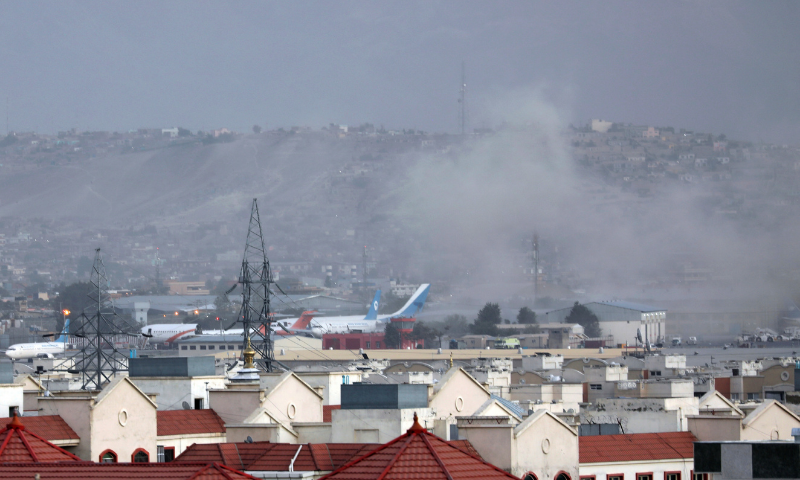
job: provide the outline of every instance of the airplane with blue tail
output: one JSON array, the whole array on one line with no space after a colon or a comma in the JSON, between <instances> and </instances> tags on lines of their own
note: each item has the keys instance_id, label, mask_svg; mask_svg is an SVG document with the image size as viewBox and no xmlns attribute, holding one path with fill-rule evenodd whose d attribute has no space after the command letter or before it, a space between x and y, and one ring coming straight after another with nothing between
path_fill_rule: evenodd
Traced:
<instances>
[{"instance_id":1,"label":"airplane with blue tail","mask_svg":"<svg viewBox=\"0 0 800 480\"><path fill-rule=\"evenodd\" d=\"M54 358L54 355L65 353L69 329L70 319L67 317L63 330L58 338L51 342L20 343L10 346L5 352L6 356L14 360L34 358Z\"/></svg>"},{"instance_id":2,"label":"airplane with blue tail","mask_svg":"<svg viewBox=\"0 0 800 480\"><path fill-rule=\"evenodd\" d=\"M365 317L357 316L315 317L311 322L309 327L314 337L319 338L324 334L339 333L370 333L383 331L386 324L393 318L412 318L423 308L430 289L430 284L422 284L409 299L403 307L391 314L378 315L381 291L377 291L369 310Z\"/></svg>"}]
</instances>

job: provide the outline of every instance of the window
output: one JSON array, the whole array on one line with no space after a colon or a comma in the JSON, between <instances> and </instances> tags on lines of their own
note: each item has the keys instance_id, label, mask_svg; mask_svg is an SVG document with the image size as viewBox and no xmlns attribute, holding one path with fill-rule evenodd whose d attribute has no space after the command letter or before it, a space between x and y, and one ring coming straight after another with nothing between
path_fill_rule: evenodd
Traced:
<instances>
[{"instance_id":1,"label":"window","mask_svg":"<svg viewBox=\"0 0 800 480\"><path fill-rule=\"evenodd\" d=\"M681 480L681 473L679 472L665 472L664 476L664 480Z\"/></svg>"},{"instance_id":2,"label":"window","mask_svg":"<svg viewBox=\"0 0 800 480\"><path fill-rule=\"evenodd\" d=\"M158 447L157 445L157 462L161 463L164 462L165 455L164 446L159 445Z\"/></svg>"},{"instance_id":3,"label":"window","mask_svg":"<svg viewBox=\"0 0 800 480\"><path fill-rule=\"evenodd\" d=\"M190 346L190 350L196 350L196 346Z\"/></svg>"},{"instance_id":4,"label":"window","mask_svg":"<svg viewBox=\"0 0 800 480\"><path fill-rule=\"evenodd\" d=\"M650 376L661 376L662 372L660 371L650 371Z\"/></svg>"},{"instance_id":5,"label":"window","mask_svg":"<svg viewBox=\"0 0 800 480\"><path fill-rule=\"evenodd\" d=\"M370 349L371 344L370 341L367 341L366 344L366 348L369 349Z\"/></svg>"},{"instance_id":6,"label":"window","mask_svg":"<svg viewBox=\"0 0 800 480\"><path fill-rule=\"evenodd\" d=\"M571 480L571 478L567 473L563 472L560 472L556 475L555 480Z\"/></svg>"},{"instance_id":7,"label":"window","mask_svg":"<svg viewBox=\"0 0 800 480\"><path fill-rule=\"evenodd\" d=\"M740 395L737 393L731 393L730 395L730 399L733 401L737 401L740 400Z\"/></svg>"},{"instance_id":8,"label":"window","mask_svg":"<svg viewBox=\"0 0 800 480\"><path fill-rule=\"evenodd\" d=\"M206 345L201 345L200 348L200 350L205 350L207 349Z\"/></svg>"},{"instance_id":9,"label":"window","mask_svg":"<svg viewBox=\"0 0 800 480\"><path fill-rule=\"evenodd\" d=\"M8 417L13 417L14 415L18 415L18 407L16 406L12 406L8 407Z\"/></svg>"},{"instance_id":10,"label":"window","mask_svg":"<svg viewBox=\"0 0 800 480\"><path fill-rule=\"evenodd\" d=\"M228 350L233 350L235 349L235 345L228 345Z\"/></svg>"},{"instance_id":11,"label":"window","mask_svg":"<svg viewBox=\"0 0 800 480\"><path fill-rule=\"evenodd\" d=\"M636 476L636 480L653 480L653 474L654 473L651 472L647 473L637 473Z\"/></svg>"},{"instance_id":12,"label":"window","mask_svg":"<svg viewBox=\"0 0 800 480\"><path fill-rule=\"evenodd\" d=\"M164 450L164 461L166 462L170 462L174 460L175 458L175 447L165 447Z\"/></svg>"},{"instance_id":13,"label":"window","mask_svg":"<svg viewBox=\"0 0 800 480\"><path fill-rule=\"evenodd\" d=\"M111 450L106 450L99 455L100 463L117 463L117 457L116 453Z\"/></svg>"},{"instance_id":14,"label":"window","mask_svg":"<svg viewBox=\"0 0 800 480\"><path fill-rule=\"evenodd\" d=\"M580 480L596 480L596 476L592 475L590 476L580 476Z\"/></svg>"},{"instance_id":15,"label":"window","mask_svg":"<svg viewBox=\"0 0 800 480\"><path fill-rule=\"evenodd\" d=\"M602 390L602 384L590 384L590 389L593 390Z\"/></svg>"},{"instance_id":16,"label":"window","mask_svg":"<svg viewBox=\"0 0 800 480\"><path fill-rule=\"evenodd\" d=\"M704 473L692 473L692 479L695 480L709 480L709 478L708 474Z\"/></svg>"},{"instance_id":17,"label":"window","mask_svg":"<svg viewBox=\"0 0 800 480\"><path fill-rule=\"evenodd\" d=\"M194 409L198 410L203 409L203 398L195 398L194 401Z\"/></svg>"},{"instance_id":18,"label":"window","mask_svg":"<svg viewBox=\"0 0 800 480\"><path fill-rule=\"evenodd\" d=\"M188 348L186 345L182 345L181 348L181 350L187 350Z\"/></svg>"},{"instance_id":19,"label":"window","mask_svg":"<svg viewBox=\"0 0 800 480\"><path fill-rule=\"evenodd\" d=\"M208 348L208 350L215 350L215 346L213 345L209 345Z\"/></svg>"},{"instance_id":20,"label":"window","mask_svg":"<svg viewBox=\"0 0 800 480\"><path fill-rule=\"evenodd\" d=\"M140 449L135 450L132 456L132 462L137 463L149 463L149 453L145 450L140 448Z\"/></svg>"},{"instance_id":21,"label":"window","mask_svg":"<svg viewBox=\"0 0 800 480\"><path fill-rule=\"evenodd\" d=\"M375 347L376 349L380 349L381 348L380 341L376 341L375 343Z\"/></svg>"},{"instance_id":22,"label":"window","mask_svg":"<svg viewBox=\"0 0 800 480\"><path fill-rule=\"evenodd\" d=\"M754 393L747 393L747 399L750 400L758 400L760 397L760 393L756 392L752 392Z\"/></svg>"},{"instance_id":23,"label":"window","mask_svg":"<svg viewBox=\"0 0 800 480\"><path fill-rule=\"evenodd\" d=\"M528 473L524 476L523 480L538 480L536 476L532 473Z\"/></svg>"},{"instance_id":24,"label":"window","mask_svg":"<svg viewBox=\"0 0 800 480\"><path fill-rule=\"evenodd\" d=\"M350 379L349 375L342 375L342 384L347 385L351 384L350 383Z\"/></svg>"},{"instance_id":25,"label":"window","mask_svg":"<svg viewBox=\"0 0 800 480\"><path fill-rule=\"evenodd\" d=\"M606 479L609 480L624 480L624 474L610 474L612 475L607 475Z\"/></svg>"}]
</instances>

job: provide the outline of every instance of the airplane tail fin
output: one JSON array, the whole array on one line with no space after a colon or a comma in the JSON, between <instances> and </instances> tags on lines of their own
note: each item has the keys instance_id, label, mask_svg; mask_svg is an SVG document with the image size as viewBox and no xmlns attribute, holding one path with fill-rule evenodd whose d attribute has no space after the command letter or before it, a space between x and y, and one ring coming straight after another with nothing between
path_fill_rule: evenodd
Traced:
<instances>
[{"instance_id":1,"label":"airplane tail fin","mask_svg":"<svg viewBox=\"0 0 800 480\"><path fill-rule=\"evenodd\" d=\"M377 317L379 309L379 303L381 295L381 289L377 290L374 298L370 306L369 310L367 314L364 318L366 320L377 320Z\"/></svg>"},{"instance_id":2,"label":"airplane tail fin","mask_svg":"<svg viewBox=\"0 0 800 480\"><path fill-rule=\"evenodd\" d=\"M290 327L293 330L302 330L307 329L311 321L317 313L314 309L310 311L304 311L295 323L295 324Z\"/></svg>"},{"instance_id":3,"label":"airplane tail fin","mask_svg":"<svg viewBox=\"0 0 800 480\"><path fill-rule=\"evenodd\" d=\"M65 321L64 327L62 332L60 336L56 339L56 342L59 342L66 343L69 332L70 319L68 317Z\"/></svg>"},{"instance_id":4,"label":"airplane tail fin","mask_svg":"<svg viewBox=\"0 0 800 480\"><path fill-rule=\"evenodd\" d=\"M786 312L786 316L784 318L796 320L800 321L800 308L791 300L787 298L785 308Z\"/></svg>"},{"instance_id":5,"label":"airplane tail fin","mask_svg":"<svg viewBox=\"0 0 800 480\"><path fill-rule=\"evenodd\" d=\"M390 315L390 318L394 318L401 317L410 318L416 315L423 307L428 295L430 287L430 284L422 284L402 308L398 311Z\"/></svg>"}]
</instances>

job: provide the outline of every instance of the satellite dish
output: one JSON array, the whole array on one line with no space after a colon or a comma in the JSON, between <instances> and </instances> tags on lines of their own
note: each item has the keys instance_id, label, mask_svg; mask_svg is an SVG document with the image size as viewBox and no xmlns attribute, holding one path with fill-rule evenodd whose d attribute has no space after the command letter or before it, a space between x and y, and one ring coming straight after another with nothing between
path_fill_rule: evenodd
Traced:
<instances>
[{"instance_id":1,"label":"satellite dish","mask_svg":"<svg viewBox=\"0 0 800 480\"><path fill-rule=\"evenodd\" d=\"M190 404L188 402L184 401L182 403L182 408L186 410L190 410L191 408Z\"/></svg>"},{"instance_id":2,"label":"satellite dish","mask_svg":"<svg viewBox=\"0 0 800 480\"><path fill-rule=\"evenodd\" d=\"M249 443L247 444L253 443L253 440L251 436L247 436L246 440L245 438L245 443Z\"/></svg>"}]
</instances>

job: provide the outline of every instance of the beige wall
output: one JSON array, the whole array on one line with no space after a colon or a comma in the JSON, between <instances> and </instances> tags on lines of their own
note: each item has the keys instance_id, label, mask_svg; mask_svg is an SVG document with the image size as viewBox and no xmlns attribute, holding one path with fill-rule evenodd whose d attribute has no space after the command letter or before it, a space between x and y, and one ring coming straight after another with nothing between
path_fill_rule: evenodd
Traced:
<instances>
[{"instance_id":1,"label":"beige wall","mask_svg":"<svg viewBox=\"0 0 800 480\"><path fill-rule=\"evenodd\" d=\"M227 442L244 442L249 435L255 441L269 441L275 443L298 443L298 438L289 432L279 424L250 424L246 425L240 424L238 425L228 425L226 435Z\"/></svg>"},{"instance_id":2,"label":"beige wall","mask_svg":"<svg viewBox=\"0 0 800 480\"><path fill-rule=\"evenodd\" d=\"M341 405L341 386L343 382L343 376L348 377L349 383L361 382L361 372L344 371L346 372L295 372L301 379L313 387L324 386L323 395L323 405Z\"/></svg>"},{"instance_id":3,"label":"beige wall","mask_svg":"<svg viewBox=\"0 0 800 480\"><path fill-rule=\"evenodd\" d=\"M113 450L118 456L119 462L130 462L133 452L138 448L144 448L148 453L152 462L156 461L157 450L156 445L157 426L156 409L150 401L139 393L128 381L121 381L112 392L100 402L95 404L91 411L91 447L90 460L99 461L100 453L107 449Z\"/></svg>"},{"instance_id":4,"label":"beige wall","mask_svg":"<svg viewBox=\"0 0 800 480\"><path fill-rule=\"evenodd\" d=\"M516 451L513 447L513 425L480 425L472 426L464 425L459 427L459 439L469 441L484 460L502 469L511 472L516 462Z\"/></svg>"},{"instance_id":5,"label":"beige wall","mask_svg":"<svg viewBox=\"0 0 800 480\"><path fill-rule=\"evenodd\" d=\"M226 437L225 433L211 433L213 434L179 435L157 437L156 442L158 446L170 447L174 447L176 456L181 454L184 450L193 444L226 443ZM151 461L156 461L156 458L151 458Z\"/></svg>"},{"instance_id":6,"label":"beige wall","mask_svg":"<svg viewBox=\"0 0 800 480\"><path fill-rule=\"evenodd\" d=\"M521 478L526 472L534 472L539 479L554 479L560 471L565 471L574 479L578 479L579 447L579 436L546 413L532 425L520 432L516 438L516 454L517 462L511 473ZM518 425L517 430L521 430Z\"/></svg>"},{"instance_id":7,"label":"beige wall","mask_svg":"<svg viewBox=\"0 0 800 480\"><path fill-rule=\"evenodd\" d=\"M323 422L323 398L296 377L292 375L272 390L267 392L266 398L261 404L273 417L280 421L288 424L294 422Z\"/></svg>"},{"instance_id":8,"label":"beige wall","mask_svg":"<svg viewBox=\"0 0 800 480\"><path fill-rule=\"evenodd\" d=\"M741 420L738 416L723 415L719 416L697 416L688 418L688 429L701 441L736 441L740 440L741 426Z\"/></svg>"},{"instance_id":9,"label":"beige wall","mask_svg":"<svg viewBox=\"0 0 800 480\"><path fill-rule=\"evenodd\" d=\"M39 397L38 404L40 409L39 414L43 416L50 415L60 415L65 422L73 429L82 441L70 451L84 460L96 460L91 457L91 449L90 405L94 401L87 397L79 398Z\"/></svg>"},{"instance_id":10,"label":"beige wall","mask_svg":"<svg viewBox=\"0 0 800 480\"><path fill-rule=\"evenodd\" d=\"M236 424L240 423L259 407L260 409L261 403L262 393L257 386L247 389L236 389L214 390L209 390L210 404L210 408L214 410L222 419L226 423Z\"/></svg>"},{"instance_id":11,"label":"beige wall","mask_svg":"<svg viewBox=\"0 0 800 480\"><path fill-rule=\"evenodd\" d=\"M463 371L459 369L459 371L429 399L429 407L437 412L437 417L442 418L470 415L478 409L484 402L490 398L489 393L479 385Z\"/></svg>"},{"instance_id":12,"label":"beige wall","mask_svg":"<svg viewBox=\"0 0 800 480\"><path fill-rule=\"evenodd\" d=\"M434 428L434 417L432 408L396 409L368 409L350 410L340 409L332 411L332 428L331 443L350 443L354 442L377 443L386 443L405 433L413 424L415 411L418 415L420 424L428 428Z\"/></svg>"},{"instance_id":13,"label":"beige wall","mask_svg":"<svg viewBox=\"0 0 800 480\"><path fill-rule=\"evenodd\" d=\"M332 443L332 423L310 423L304 424L298 423L294 423L292 427L298 435L297 443Z\"/></svg>"},{"instance_id":14,"label":"beige wall","mask_svg":"<svg viewBox=\"0 0 800 480\"><path fill-rule=\"evenodd\" d=\"M0 414L4 417L9 416L10 408L14 407L22 416L24 404L23 384L10 383L8 384L0 384Z\"/></svg>"},{"instance_id":15,"label":"beige wall","mask_svg":"<svg viewBox=\"0 0 800 480\"><path fill-rule=\"evenodd\" d=\"M790 440L793 438L791 434L792 428L800 428L800 423L792 416L777 405L773 405L765 411L756 419L748 425L742 427L741 440Z\"/></svg>"}]
</instances>

